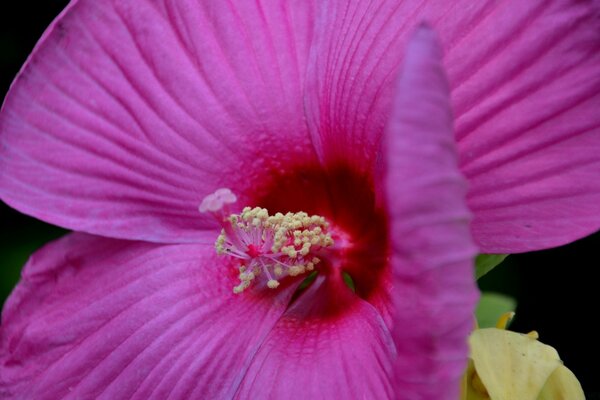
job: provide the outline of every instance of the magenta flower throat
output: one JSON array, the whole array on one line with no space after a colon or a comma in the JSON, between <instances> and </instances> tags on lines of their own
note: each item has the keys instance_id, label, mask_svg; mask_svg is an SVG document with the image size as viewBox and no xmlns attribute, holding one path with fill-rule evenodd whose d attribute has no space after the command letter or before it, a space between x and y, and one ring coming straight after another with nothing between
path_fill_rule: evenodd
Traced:
<instances>
[{"instance_id":1,"label":"magenta flower throat","mask_svg":"<svg viewBox=\"0 0 600 400\"><path fill-rule=\"evenodd\" d=\"M430 2L422 1L211 1L75 0L47 30L13 84L0 113L0 199L21 212L75 231L33 254L4 309L0 334L0 398L208 399L385 398L457 399L460 378L467 364L467 340L477 295L472 269L474 254L523 252L560 245L594 232L600 227L599 45L597 3L577 1Z\"/></svg>"}]
</instances>

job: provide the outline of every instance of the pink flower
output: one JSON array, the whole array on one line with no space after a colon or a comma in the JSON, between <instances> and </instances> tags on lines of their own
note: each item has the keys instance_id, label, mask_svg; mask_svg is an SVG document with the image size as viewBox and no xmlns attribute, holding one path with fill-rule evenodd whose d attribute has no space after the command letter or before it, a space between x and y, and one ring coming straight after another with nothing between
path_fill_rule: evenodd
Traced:
<instances>
[{"instance_id":1,"label":"pink flower","mask_svg":"<svg viewBox=\"0 0 600 400\"><path fill-rule=\"evenodd\" d=\"M115 1L75 0L46 32L12 87L0 116L0 197L17 210L77 231L33 254L2 314L0 393L5 398L367 398L456 399L458 378L466 364L466 340L476 294L472 274L473 238L481 253L519 252L559 245L593 232L600 226L600 113L598 3L593 1L507 1L503 2L347 1ZM266 207L270 212L304 211L326 217L340 246L327 249L316 280L302 292L295 292L302 278L286 277L275 290L260 281L238 295L231 288L239 283L235 266L208 246L220 234L213 218L196 210L204 197L225 186L237 194L236 213L245 205ZM448 92L436 40L430 28L419 28L407 48L408 35L421 20L430 20L441 39L450 87ZM343 282L343 271L353 278L355 293Z\"/></svg>"}]
</instances>

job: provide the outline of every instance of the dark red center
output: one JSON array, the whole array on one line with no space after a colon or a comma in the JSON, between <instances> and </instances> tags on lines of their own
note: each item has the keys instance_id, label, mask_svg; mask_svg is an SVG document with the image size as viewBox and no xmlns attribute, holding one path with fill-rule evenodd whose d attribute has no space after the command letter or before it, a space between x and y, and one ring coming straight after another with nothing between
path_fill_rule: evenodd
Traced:
<instances>
[{"instance_id":1,"label":"dark red center","mask_svg":"<svg viewBox=\"0 0 600 400\"><path fill-rule=\"evenodd\" d=\"M334 253L319 268L319 274L325 274L328 279L343 279L344 272L352 278L357 296L373 303L379 303L387 296L388 268L388 245L386 221L382 192L376 190L376 183L373 175L358 172L346 165L338 165L328 168L317 166L299 166L285 173L275 174L255 191L254 205L267 208L271 214L277 212L302 211L323 216L330 223L334 239L336 243Z\"/></svg>"}]
</instances>

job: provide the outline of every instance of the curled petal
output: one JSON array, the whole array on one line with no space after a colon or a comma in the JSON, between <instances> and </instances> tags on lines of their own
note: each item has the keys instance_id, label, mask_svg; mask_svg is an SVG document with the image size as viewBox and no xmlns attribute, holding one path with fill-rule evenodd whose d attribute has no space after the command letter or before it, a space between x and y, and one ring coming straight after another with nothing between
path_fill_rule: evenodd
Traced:
<instances>
[{"instance_id":1,"label":"curled petal","mask_svg":"<svg viewBox=\"0 0 600 400\"><path fill-rule=\"evenodd\" d=\"M466 183L458 168L456 149L453 140L449 93L441 60L441 53L434 31L423 25L416 32L408 47L404 67L399 80L392 115L387 127L384 145L387 167L386 185L392 250L393 292L395 308L392 333L398 354L394 373L396 397L400 399L458 399L460 378L467 363L467 337L472 327L472 315L477 297L473 271L473 260L476 250L469 231L470 214L465 203Z\"/></svg>"},{"instance_id":2,"label":"curled petal","mask_svg":"<svg viewBox=\"0 0 600 400\"><path fill-rule=\"evenodd\" d=\"M534 337L500 329L488 328L475 330L469 340L474 368L490 399L509 400L517 398L525 400L537 400L543 388L556 370L563 365L555 349L538 341ZM559 372L556 379L558 384L560 380ZM574 396L574 400L580 396Z\"/></svg>"}]
</instances>

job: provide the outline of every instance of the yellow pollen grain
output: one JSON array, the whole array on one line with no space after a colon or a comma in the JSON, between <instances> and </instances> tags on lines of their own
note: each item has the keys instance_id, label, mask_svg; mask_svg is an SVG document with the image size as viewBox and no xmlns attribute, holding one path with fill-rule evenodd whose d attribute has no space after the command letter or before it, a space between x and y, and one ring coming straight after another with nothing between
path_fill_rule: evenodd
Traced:
<instances>
[{"instance_id":1,"label":"yellow pollen grain","mask_svg":"<svg viewBox=\"0 0 600 400\"><path fill-rule=\"evenodd\" d=\"M267 282L267 286L272 289L278 288L277 287L281 284L276 280L272 279Z\"/></svg>"},{"instance_id":2,"label":"yellow pollen grain","mask_svg":"<svg viewBox=\"0 0 600 400\"><path fill-rule=\"evenodd\" d=\"M218 255L222 255L226 252L225 247L226 239L224 231L222 230L215 243L215 248Z\"/></svg>"}]
</instances>

